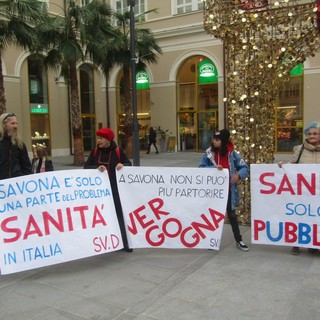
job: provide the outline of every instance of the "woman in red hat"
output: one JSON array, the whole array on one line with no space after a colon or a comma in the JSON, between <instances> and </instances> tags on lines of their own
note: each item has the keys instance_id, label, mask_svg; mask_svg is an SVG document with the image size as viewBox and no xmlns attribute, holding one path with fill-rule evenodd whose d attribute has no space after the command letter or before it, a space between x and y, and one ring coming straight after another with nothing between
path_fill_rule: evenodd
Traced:
<instances>
[{"instance_id":1,"label":"woman in red hat","mask_svg":"<svg viewBox=\"0 0 320 320\"><path fill-rule=\"evenodd\" d=\"M118 147L114 141L114 134L111 128L102 128L96 131L97 139L97 146L91 152L84 166L85 169L92 169L97 168L102 172L107 171L109 176L112 191L118 220L120 228L124 246L124 250L128 252L132 252L132 249L129 248L128 243L125 227L121 204L118 190L117 186L116 175L116 170L120 170L124 166L130 166L132 165L130 161L122 150Z\"/></svg>"}]
</instances>

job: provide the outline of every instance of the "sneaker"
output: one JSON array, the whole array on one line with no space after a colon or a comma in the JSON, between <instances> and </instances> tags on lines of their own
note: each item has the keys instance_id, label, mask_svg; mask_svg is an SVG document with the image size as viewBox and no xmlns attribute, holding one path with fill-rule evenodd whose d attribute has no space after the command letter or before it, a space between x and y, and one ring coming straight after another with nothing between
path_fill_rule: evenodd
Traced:
<instances>
[{"instance_id":1,"label":"sneaker","mask_svg":"<svg viewBox=\"0 0 320 320\"><path fill-rule=\"evenodd\" d=\"M313 249L309 249L310 254L314 255L315 256L320 256L320 252L319 249L315 249L311 248Z\"/></svg>"},{"instance_id":2,"label":"sneaker","mask_svg":"<svg viewBox=\"0 0 320 320\"><path fill-rule=\"evenodd\" d=\"M240 241L236 243L237 247L241 250L245 252L249 251L249 247L242 241Z\"/></svg>"},{"instance_id":3,"label":"sneaker","mask_svg":"<svg viewBox=\"0 0 320 320\"><path fill-rule=\"evenodd\" d=\"M291 252L292 255L299 255L300 254L300 250L299 247L292 247Z\"/></svg>"}]
</instances>

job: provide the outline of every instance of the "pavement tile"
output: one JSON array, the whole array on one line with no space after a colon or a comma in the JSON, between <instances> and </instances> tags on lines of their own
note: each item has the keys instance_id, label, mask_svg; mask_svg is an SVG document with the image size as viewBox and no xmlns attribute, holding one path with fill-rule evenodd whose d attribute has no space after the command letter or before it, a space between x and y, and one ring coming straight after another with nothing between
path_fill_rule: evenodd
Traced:
<instances>
[{"instance_id":1,"label":"pavement tile","mask_svg":"<svg viewBox=\"0 0 320 320\"><path fill-rule=\"evenodd\" d=\"M320 270L320 257L312 256L304 249L300 256L291 256L289 247L255 245L251 245L251 227L247 226L240 226L244 241L250 246L250 252L241 252L235 245L230 225L226 224L223 231L220 251L202 250L136 249L131 253L120 251L10 275L0 276L0 320L134 320L273 320L319 320ZM140 165L160 167L197 167L202 154L192 152L141 154ZM80 168L72 166L72 156L52 158L56 170L71 170Z\"/></svg>"}]
</instances>

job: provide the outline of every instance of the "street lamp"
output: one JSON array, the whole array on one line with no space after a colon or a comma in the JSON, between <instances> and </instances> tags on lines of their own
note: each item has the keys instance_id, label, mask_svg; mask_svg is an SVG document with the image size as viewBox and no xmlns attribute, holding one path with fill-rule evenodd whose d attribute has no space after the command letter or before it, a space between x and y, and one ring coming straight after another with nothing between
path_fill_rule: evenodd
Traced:
<instances>
[{"instance_id":1,"label":"street lamp","mask_svg":"<svg viewBox=\"0 0 320 320\"><path fill-rule=\"evenodd\" d=\"M139 130L137 114L137 101L136 78L136 63L135 48L135 44L134 29L135 31L134 22L134 12L135 0L129 0L130 10L130 41L131 61L131 65L132 87L132 98L133 120L133 166L140 166Z\"/></svg>"}]
</instances>

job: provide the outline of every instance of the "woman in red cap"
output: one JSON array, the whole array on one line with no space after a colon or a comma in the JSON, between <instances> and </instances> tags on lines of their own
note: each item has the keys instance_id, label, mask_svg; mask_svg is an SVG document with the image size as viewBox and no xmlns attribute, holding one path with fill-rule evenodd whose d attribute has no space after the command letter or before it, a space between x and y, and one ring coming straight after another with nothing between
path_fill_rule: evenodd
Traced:
<instances>
[{"instance_id":1,"label":"woman in red cap","mask_svg":"<svg viewBox=\"0 0 320 320\"><path fill-rule=\"evenodd\" d=\"M128 252L132 252L132 249L129 248L128 243L125 227L121 204L118 190L117 186L116 175L116 170L120 170L124 166L130 166L132 165L130 161L122 150L118 147L114 141L114 134L111 128L102 128L96 131L97 139L97 146L91 152L84 166L85 169L92 169L97 168L102 172L107 171L109 176L111 186L118 220L120 228L124 246L124 250Z\"/></svg>"}]
</instances>

